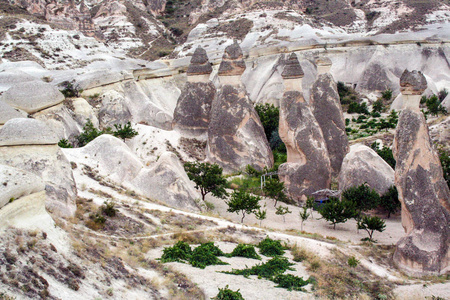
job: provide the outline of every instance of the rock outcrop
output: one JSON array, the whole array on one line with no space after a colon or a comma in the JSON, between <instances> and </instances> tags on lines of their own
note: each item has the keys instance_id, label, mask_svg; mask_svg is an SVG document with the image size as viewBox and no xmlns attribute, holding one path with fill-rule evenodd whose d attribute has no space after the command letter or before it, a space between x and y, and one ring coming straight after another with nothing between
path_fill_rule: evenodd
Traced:
<instances>
[{"instance_id":1,"label":"rock outcrop","mask_svg":"<svg viewBox=\"0 0 450 300\"><path fill-rule=\"evenodd\" d=\"M4 206L10 202L12 202L21 197L34 193L40 192L45 190L45 185L41 178L32 173L12 167L4 165L0 165L0 208Z\"/></svg>"},{"instance_id":2,"label":"rock outcrop","mask_svg":"<svg viewBox=\"0 0 450 300\"><path fill-rule=\"evenodd\" d=\"M236 42L226 48L223 60L219 68L219 79L222 84L217 96L212 105L210 123L208 129L207 156L207 161L218 164L223 168L224 172L229 173L244 169L248 164L261 171L266 166L270 169L273 165L273 156L258 115L253 106L246 92L245 88L240 82L240 75L245 71L245 64L243 60L242 51Z\"/></svg>"},{"instance_id":3,"label":"rock outcrop","mask_svg":"<svg viewBox=\"0 0 450 300\"><path fill-rule=\"evenodd\" d=\"M172 153L167 152L163 154L155 164L149 167L144 166L135 154L121 140L110 135L105 134L97 138L84 147L73 149L64 149L64 151L71 161L76 162L79 167L95 165L99 175L105 179L112 181L136 192L144 196L164 203L171 206L184 209L197 210L199 209L195 202L200 196L187 176L182 165L177 157Z\"/></svg>"},{"instance_id":4,"label":"rock outcrop","mask_svg":"<svg viewBox=\"0 0 450 300\"><path fill-rule=\"evenodd\" d=\"M44 182L47 196L46 208L50 211L63 216L72 216L76 209L75 205L76 191L75 184L70 163L57 145L58 139L51 129L46 126L43 122L32 119L23 118L9 120L0 130L0 164L6 165L30 172L41 178Z\"/></svg>"},{"instance_id":5,"label":"rock outcrop","mask_svg":"<svg viewBox=\"0 0 450 300\"><path fill-rule=\"evenodd\" d=\"M400 268L409 274L419 276L431 274L444 274L450 271L450 255L449 251L450 239L450 191L443 177L442 169L439 158L431 142L426 121L419 109L420 94L426 89L426 80L421 72L405 70L401 77L400 84L404 100L403 110L400 115L395 136L393 152L396 159L395 183L399 192L399 197L402 207L402 224L407 235L399 240L394 255L394 260Z\"/></svg>"},{"instance_id":6,"label":"rock outcrop","mask_svg":"<svg viewBox=\"0 0 450 300\"><path fill-rule=\"evenodd\" d=\"M104 93L101 97L101 107L99 111L98 116L99 124L101 128L112 127L116 124L122 124L130 121L132 117L129 109L126 103L124 96L114 90L111 90Z\"/></svg>"},{"instance_id":7,"label":"rock outcrop","mask_svg":"<svg viewBox=\"0 0 450 300\"><path fill-rule=\"evenodd\" d=\"M200 136L207 133L210 117L211 105L216 94L216 89L213 83L209 80L209 76L212 71L212 67L208 60L206 52L203 48L198 47L195 51L187 71L187 81L178 99L173 118L173 128L187 136Z\"/></svg>"},{"instance_id":8,"label":"rock outcrop","mask_svg":"<svg viewBox=\"0 0 450 300\"><path fill-rule=\"evenodd\" d=\"M304 200L315 191L329 187L331 182L331 168L325 141L320 127L315 118L309 105L305 100L301 91L301 78L304 76L296 55L292 54L287 61L286 66L282 74L284 81L286 90L280 104L280 111L279 134L286 146L287 150L287 163L282 164L279 168L278 173L280 180L284 182L287 192L290 197L299 201Z\"/></svg>"},{"instance_id":9,"label":"rock outcrop","mask_svg":"<svg viewBox=\"0 0 450 300\"><path fill-rule=\"evenodd\" d=\"M345 129L345 121L336 84L331 74L327 73L331 65L331 61L325 58L327 57L316 60L319 73L318 77L311 90L310 104L314 115L322 131L325 140L333 174L335 176L339 174L343 159L349 150L348 139Z\"/></svg>"},{"instance_id":10,"label":"rock outcrop","mask_svg":"<svg viewBox=\"0 0 450 300\"><path fill-rule=\"evenodd\" d=\"M4 102L2 101L0 101L0 125L2 125L8 121L9 120L15 118L22 118L26 117L26 113L25 113L13 108Z\"/></svg>"},{"instance_id":11,"label":"rock outcrop","mask_svg":"<svg viewBox=\"0 0 450 300\"><path fill-rule=\"evenodd\" d=\"M394 185L394 171L389 164L388 164L372 149L362 144L355 144L350 147L350 151L344 158L338 180L339 185L339 189L343 191L351 187L355 187L365 183L369 186L377 191L381 195L387 192L390 187Z\"/></svg>"},{"instance_id":12,"label":"rock outcrop","mask_svg":"<svg viewBox=\"0 0 450 300\"><path fill-rule=\"evenodd\" d=\"M64 101L64 95L56 88L50 84L40 81L30 81L17 84L13 86L3 93L0 100L15 108L20 109L30 114L58 104Z\"/></svg>"}]
</instances>

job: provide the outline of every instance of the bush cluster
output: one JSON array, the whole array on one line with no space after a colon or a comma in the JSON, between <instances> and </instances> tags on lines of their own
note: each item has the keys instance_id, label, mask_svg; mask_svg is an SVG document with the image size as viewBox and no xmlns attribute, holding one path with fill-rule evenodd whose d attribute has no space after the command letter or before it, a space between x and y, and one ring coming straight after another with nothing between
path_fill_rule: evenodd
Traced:
<instances>
[{"instance_id":1,"label":"bush cluster","mask_svg":"<svg viewBox=\"0 0 450 300\"><path fill-rule=\"evenodd\" d=\"M285 248L281 245L281 242L277 240L273 240L268 237L267 237L259 243L257 247L260 249L260 253L266 256L273 256L271 257L283 255L284 253Z\"/></svg>"}]
</instances>

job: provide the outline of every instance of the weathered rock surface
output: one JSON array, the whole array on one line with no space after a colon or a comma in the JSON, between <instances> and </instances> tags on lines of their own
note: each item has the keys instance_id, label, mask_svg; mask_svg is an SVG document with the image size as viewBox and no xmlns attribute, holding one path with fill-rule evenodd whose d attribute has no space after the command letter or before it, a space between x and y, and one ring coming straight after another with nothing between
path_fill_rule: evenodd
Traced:
<instances>
[{"instance_id":1,"label":"weathered rock surface","mask_svg":"<svg viewBox=\"0 0 450 300\"><path fill-rule=\"evenodd\" d=\"M106 85L108 85L119 82L133 79L133 75L130 72L126 71L117 72L109 70L98 70L98 71L86 73L79 76L75 78L76 83L80 89L87 90L92 89Z\"/></svg>"},{"instance_id":2,"label":"weathered rock surface","mask_svg":"<svg viewBox=\"0 0 450 300\"><path fill-rule=\"evenodd\" d=\"M99 124L101 128L112 127L116 124L121 123L125 123L131 120L131 114L126 103L125 97L113 89L104 93L101 97L101 107L99 111L98 116Z\"/></svg>"},{"instance_id":3,"label":"weathered rock surface","mask_svg":"<svg viewBox=\"0 0 450 300\"><path fill-rule=\"evenodd\" d=\"M236 40L235 40L233 44L226 47L224 53L221 63L219 67L218 74L220 76L225 76L242 75L246 69L246 65L243 59L243 55L242 50Z\"/></svg>"},{"instance_id":4,"label":"weathered rock surface","mask_svg":"<svg viewBox=\"0 0 450 300\"><path fill-rule=\"evenodd\" d=\"M207 53L206 52L203 48L199 47L194 51L194 53L190 62L190 64L187 70L187 76L199 75L203 75L210 74L212 71L212 67L208 59Z\"/></svg>"},{"instance_id":5,"label":"weathered rock surface","mask_svg":"<svg viewBox=\"0 0 450 300\"><path fill-rule=\"evenodd\" d=\"M12 167L4 165L0 165L0 208L13 201L19 198L30 194L39 192L45 190L45 185L41 178L32 173Z\"/></svg>"},{"instance_id":6,"label":"weathered rock surface","mask_svg":"<svg viewBox=\"0 0 450 300\"><path fill-rule=\"evenodd\" d=\"M179 131L188 136L196 136L204 134L208 131L208 127L210 119L210 114L211 106L216 94L216 88L212 82L207 83L197 82L187 82L180 95L177 106L174 111L173 126L174 129Z\"/></svg>"},{"instance_id":7,"label":"weathered rock surface","mask_svg":"<svg viewBox=\"0 0 450 300\"><path fill-rule=\"evenodd\" d=\"M412 103L405 103L403 111L400 115L395 137L393 150L396 160L395 183L399 192L399 199L402 205L402 224L407 235L399 240L394 256L394 260L398 266L409 274L421 276L431 274L443 274L450 271L450 255L449 251L450 239L450 191L444 178L441 164L430 138L427 124L423 115L419 110L419 104L420 96L426 88L426 80L422 73L415 71L409 72L405 70L400 81L401 89L404 96L410 95Z\"/></svg>"},{"instance_id":8,"label":"weathered rock surface","mask_svg":"<svg viewBox=\"0 0 450 300\"><path fill-rule=\"evenodd\" d=\"M333 78L330 74L321 74L311 89L311 94L310 103L314 116L318 123L322 131L325 141L331 165L333 175L338 175L340 171L343 159L349 150L348 139L345 130L345 122L338 92L336 84Z\"/></svg>"},{"instance_id":9,"label":"weathered rock surface","mask_svg":"<svg viewBox=\"0 0 450 300\"><path fill-rule=\"evenodd\" d=\"M14 85L19 83L31 81L40 80L39 79L26 73L19 70L10 70L6 71L0 72L0 92L2 92L7 90Z\"/></svg>"},{"instance_id":10,"label":"weathered rock surface","mask_svg":"<svg viewBox=\"0 0 450 300\"><path fill-rule=\"evenodd\" d=\"M447 118L440 123L436 124L437 125L430 126L430 135L433 141L433 143L437 143L442 146L448 151L450 151L450 116L447 117Z\"/></svg>"},{"instance_id":11,"label":"weathered rock surface","mask_svg":"<svg viewBox=\"0 0 450 300\"><path fill-rule=\"evenodd\" d=\"M24 118L26 117L26 113L25 113L13 108L4 102L0 100L0 125L1 125L5 124L8 120L16 118Z\"/></svg>"},{"instance_id":12,"label":"weathered rock surface","mask_svg":"<svg viewBox=\"0 0 450 300\"><path fill-rule=\"evenodd\" d=\"M17 119L12 119L6 122L0 131L0 146L30 145L54 145L58 143L59 139L51 129L42 122L34 119L24 118L15 118Z\"/></svg>"},{"instance_id":13,"label":"weathered rock surface","mask_svg":"<svg viewBox=\"0 0 450 300\"><path fill-rule=\"evenodd\" d=\"M344 158L338 180L339 184L339 189L343 191L351 187L358 186L365 183L369 186L377 191L381 195L387 192L390 187L394 184L394 171L389 164L388 164L372 149L362 144L355 144L350 147L350 151Z\"/></svg>"},{"instance_id":14,"label":"weathered rock surface","mask_svg":"<svg viewBox=\"0 0 450 300\"><path fill-rule=\"evenodd\" d=\"M59 104L65 99L63 94L56 88L50 84L40 81L30 81L17 84L13 86L5 92L2 95L0 99L11 106L22 110L30 114L49 107Z\"/></svg>"},{"instance_id":15,"label":"weathered rock surface","mask_svg":"<svg viewBox=\"0 0 450 300\"><path fill-rule=\"evenodd\" d=\"M448 111L446 112L450 112L450 92L444 99L441 103L441 105Z\"/></svg>"},{"instance_id":16,"label":"weathered rock surface","mask_svg":"<svg viewBox=\"0 0 450 300\"><path fill-rule=\"evenodd\" d=\"M279 168L278 173L280 180L284 182L287 192L293 199L300 200L305 199L315 191L329 187L331 182L331 168L325 141L323 137L321 129L314 116L309 105L304 99L301 91L288 91L284 93L280 106L280 114L279 133L281 138L286 145L288 158L286 163L282 164Z\"/></svg>"},{"instance_id":17,"label":"weathered rock surface","mask_svg":"<svg viewBox=\"0 0 450 300\"><path fill-rule=\"evenodd\" d=\"M266 166L270 168L273 166L273 156L262 125L256 112L243 87L237 87L230 85L225 85L219 91L216 100L213 102L211 110L211 120L208 129L207 160L212 163L218 163L224 170L224 172L229 173L244 169L248 164L261 171Z\"/></svg>"},{"instance_id":18,"label":"weathered rock surface","mask_svg":"<svg viewBox=\"0 0 450 300\"><path fill-rule=\"evenodd\" d=\"M64 151L71 161L75 161L81 169L83 164L88 167L93 165L97 166L96 170L100 176L133 190L146 197L160 201L174 207L198 210L195 200L200 197L193 185L188 178L183 167L176 156L171 153L164 153L155 164L148 168L144 165L128 147L127 145L117 138L106 134L97 138L84 147L75 149L64 149Z\"/></svg>"}]
</instances>

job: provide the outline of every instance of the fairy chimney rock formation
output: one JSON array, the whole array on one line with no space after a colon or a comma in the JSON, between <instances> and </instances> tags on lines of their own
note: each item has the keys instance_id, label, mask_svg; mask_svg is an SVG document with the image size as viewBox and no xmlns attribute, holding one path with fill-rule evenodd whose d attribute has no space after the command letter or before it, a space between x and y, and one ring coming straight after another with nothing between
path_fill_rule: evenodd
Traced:
<instances>
[{"instance_id":1,"label":"fairy chimney rock formation","mask_svg":"<svg viewBox=\"0 0 450 300\"><path fill-rule=\"evenodd\" d=\"M405 70L402 74L400 78L400 91L402 95L403 101L403 109L408 108L413 109L411 110L419 111L419 107L420 101L421 96L427 87L427 82L422 72L415 70L411 72Z\"/></svg>"},{"instance_id":2,"label":"fairy chimney rock formation","mask_svg":"<svg viewBox=\"0 0 450 300\"><path fill-rule=\"evenodd\" d=\"M187 82L209 82L209 76L212 72L212 68L211 64L208 59L206 51L202 47L198 47L195 51L191 59L190 64L187 70Z\"/></svg>"},{"instance_id":3,"label":"fairy chimney rock formation","mask_svg":"<svg viewBox=\"0 0 450 300\"><path fill-rule=\"evenodd\" d=\"M212 67L208 60L206 52L203 48L198 47L195 51L187 71L187 81L178 99L176 107L174 111L173 125L173 129L183 133L185 136L194 137L199 137L207 133L210 117L211 106L216 94L216 89L213 83L209 80L209 76L212 71Z\"/></svg>"},{"instance_id":4,"label":"fairy chimney rock formation","mask_svg":"<svg viewBox=\"0 0 450 300\"><path fill-rule=\"evenodd\" d=\"M273 164L273 155L263 129L260 119L249 98L245 88L240 81L240 75L245 71L245 63L243 59L242 51L236 42L226 48L219 69L219 75L221 86L217 94L217 98L213 101L211 109L211 116L208 131L208 137L206 154L207 160L212 163L216 163L222 167L225 173L230 173L245 169L248 164L261 171L264 167L272 168Z\"/></svg>"},{"instance_id":5,"label":"fairy chimney rock formation","mask_svg":"<svg viewBox=\"0 0 450 300\"><path fill-rule=\"evenodd\" d=\"M285 91L301 91L302 83L302 78L304 77L304 73L300 65L296 54L292 53L286 61L284 69L281 75L283 79L283 83L285 87Z\"/></svg>"},{"instance_id":6,"label":"fairy chimney rock formation","mask_svg":"<svg viewBox=\"0 0 450 300\"><path fill-rule=\"evenodd\" d=\"M425 78L421 72L414 71L410 72L406 70L400 79L401 91L405 99L405 107L400 115L395 136L393 151L396 159L395 184L399 193L399 197L402 207L402 222L406 235L398 241L394 256L394 260L400 268L410 275L421 276L431 274L444 274L450 271L450 255L449 251L450 237L450 191L444 178L440 160L432 145L426 121L419 109L419 102L420 96L427 87Z\"/></svg>"},{"instance_id":7,"label":"fairy chimney rock formation","mask_svg":"<svg viewBox=\"0 0 450 300\"><path fill-rule=\"evenodd\" d=\"M280 105L279 135L285 144L287 149L287 163L282 164L279 168L278 173L280 180L285 183L286 190L289 196L298 201L303 200L314 192L320 189L328 188L331 181L331 168L325 141L323 137L322 132L315 118L309 105L305 100L300 90L301 85L295 84L291 80L302 78L303 74L295 54L292 54L289 58L288 62L282 76L285 81L286 90L281 100Z\"/></svg>"},{"instance_id":8,"label":"fairy chimney rock formation","mask_svg":"<svg viewBox=\"0 0 450 300\"><path fill-rule=\"evenodd\" d=\"M318 78L314 83L310 92L310 103L315 117L322 131L326 144L334 177L339 174L343 160L349 149L349 144L347 135L345 129L345 121L336 84L331 74L327 73L319 73L330 69L331 61L325 57L316 60L319 72Z\"/></svg>"},{"instance_id":9,"label":"fairy chimney rock formation","mask_svg":"<svg viewBox=\"0 0 450 300\"><path fill-rule=\"evenodd\" d=\"M234 43L226 47L224 53L218 72L220 83L223 85L231 84L232 85L239 85L241 76L244 72L246 68L246 65L243 59L243 54L241 49L239 45L235 39Z\"/></svg>"},{"instance_id":10,"label":"fairy chimney rock formation","mask_svg":"<svg viewBox=\"0 0 450 300\"><path fill-rule=\"evenodd\" d=\"M322 74L329 73L332 63L330 59L328 57L324 56L320 56L315 59L315 63L317 67L317 71L319 75Z\"/></svg>"}]
</instances>

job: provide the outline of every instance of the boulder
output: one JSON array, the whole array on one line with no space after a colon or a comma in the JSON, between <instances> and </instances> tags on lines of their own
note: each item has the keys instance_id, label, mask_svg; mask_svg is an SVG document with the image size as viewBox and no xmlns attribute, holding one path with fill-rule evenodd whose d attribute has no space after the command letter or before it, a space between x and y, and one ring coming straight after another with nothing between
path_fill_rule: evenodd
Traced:
<instances>
[{"instance_id":1,"label":"boulder","mask_svg":"<svg viewBox=\"0 0 450 300\"><path fill-rule=\"evenodd\" d=\"M4 165L0 165L0 208L11 202L15 201L17 199L30 194L39 192L45 190L45 185L42 179L34 174L20 169Z\"/></svg>"},{"instance_id":2,"label":"boulder","mask_svg":"<svg viewBox=\"0 0 450 300\"><path fill-rule=\"evenodd\" d=\"M8 120L16 118L24 118L26 117L26 113L25 113L13 108L4 102L0 100L0 125L1 125L5 124Z\"/></svg>"},{"instance_id":3,"label":"boulder","mask_svg":"<svg viewBox=\"0 0 450 300\"><path fill-rule=\"evenodd\" d=\"M26 118L15 118L17 119L12 119L6 122L0 130L0 146L30 145L56 145L59 140L53 131L44 123L40 121L34 119Z\"/></svg>"},{"instance_id":4,"label":"boulder","mask_svg":"<svg viewBox=\"0 0 450 300\"><path fill-rule=\"evenodd\" d=\"M124 96L115 90L111 90L104 93L101 97L101 106L98 115L99 124L101 128L112 127L116 124L121 123L119 124L125 123L131 120L131 114L129 109L126 103Z\"/></svg>"},{"instance_id":5,"label":"boulder","mask_svg":"<svg viewBox=\"0 0 450 300\"><path fill-rule=\"evenodd\" d=\"M181 93L176 107L174 112L173 123L173 129L174 129L188 136L199 136L207 133L210 120L210 115L211 105L216 94L216 88L212 82L205 83L201 82L187 82Z\"/></svg>"},{"instance_id":6,"label":"boulder","mask_svg":"<svg viewBox=\"0 0 450 300\"><path fill-rule=\"evenodd\" d=\"M0 99L14 108L20 109L30 114L58 104L64 101L64 96L57 88L50 84L40 81L31 81L17 84L13 86L3 93Z\"/></svg>"},{"instance_id":7,"label":"boulder","mask_svg":"<svg viewBox=\"0 0 450 300\"><path fill-rule=\"evenodd\" d=\"M394 171L390 165L385 161L372 149L362 144L356 144L351 146L350 145L350 150L344 159L342 165L338 180L339 185L339 189L343 191L351 187L355 187L365 183L369 186L377 191L381 195L385 194L390 187L394 185Z\"/></svg>"},{"instance_id":8,"label":"boulder","mask_svg":"<svg viewBox=\"0 0 450 300\"><path fill-rule=\"evenodd\" d=\"M7 90L14 85L19 83L32 81L39 80L39 79L26 73L19 70L7 70L9 71L4 71L0 72L0 92L6 91Z\"/></svg>"},{"instance_id":9,"label":"boulder","mask_svg":"<svg viewBox=\"0 0 450 300\"><path fill-rule=\"evenodd\" d=\"M64 149L64 151L71 161L76 162L82 169L82 165L90 166L95 165L97 170L101 176L138 193L146 197L157 200L166 204L177 208L199 210L195 200L201 197L196 191L193 184L188 178L181 163L175 155L171 153L164 153L154 165L146 167L130 149L128 146L119 139L106 134L97 138L84 147L72 149Z\"/></svg>"},{"instance_id":10,"label":"boulder","mask_svg":"<svg viewBox=\"0 0 450 300\"><path fill-rule=\"evenodd\" d=\"M348 139L345 129L345 121L336 84L333 78L330 74L325 73L318 76L318 77L311 90L310 104L315 118L320 126L326 145L331 165L333 175L337 176L340 171L343 159L349 150Z\"/></svg>"},{"instance_id":11,"label":"boulder","mask_svg":"<svg viewBox=\"0 0 450 300\"><path fill-rule=\"evenodd\" d=\"M402 207L402 224L407 235L402 237L397 244L394 256L394 262L404 271L410 275L419 276L445 274L450 271L450 190L444 178L441 163L431 141L426 120L420 111L417 100L426 87L426 80L421 72L414 71L410 73L406 70L403 74L400 83L403 95L414 95L417 99L412 99L412 104L404 104L405 108L400 115L395 135L393 151L396 160L395 183L399 193L399 197Z\"/></svg>"},{"instance_id":12,"label":"boulder","mask_svg":"<svg viewBox=\"0 0 450 300\"><path fill-rule=\"evenodd\" d=\"M266 166L270 169L273 165L273 156L262 125L258 115L254 108L243 87L239 86L225 85L219 91L216 100L212 103L210 123L208 129L207 155L207 161L219 164L223 169L225 173L230 173L243 170L248 164L261 171Z\"/></svg>"},{"instance_id":13,"label":"boulder","mask_svg":"<svg viewBox=\"0 0 450 300\"><path fill-rule=\"evenodd\" d=\"M284 182L288 195L292 198L299 201L304 200L315 191L329 187L331 183L331 168L325 141L321 129L314 116L309 105L304 99L301 91L286 91L283 96L280 106L280 111L279 134L286 146L287 150L287 162L279 166L278 173L280 180Z\"/></svg>"}]
</instances>

